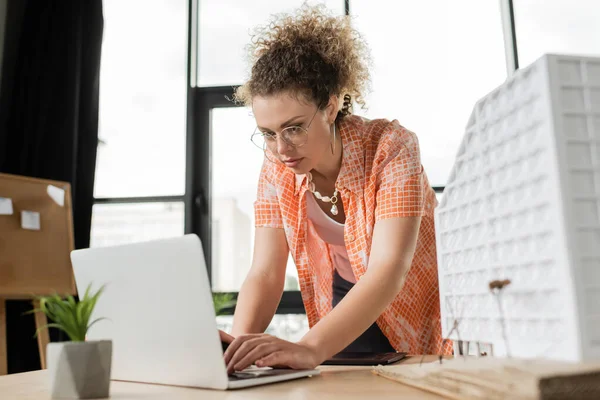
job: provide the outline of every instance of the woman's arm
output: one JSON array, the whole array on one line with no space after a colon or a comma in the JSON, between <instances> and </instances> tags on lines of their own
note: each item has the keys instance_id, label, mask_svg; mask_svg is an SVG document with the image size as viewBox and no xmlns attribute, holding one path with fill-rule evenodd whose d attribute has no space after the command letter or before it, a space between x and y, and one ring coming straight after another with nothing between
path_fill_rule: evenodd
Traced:
<instances>
[{"instance_id":1,"label":"woman's arm","mask_svg":"<svg viewBox=\"0 0 600 400\"><path fill-rule=\"evenodd\" d=\"M232 332L232 336L238 336L242 334L261 333L265 331L273 317L282 295L284 287L286 266L289 252L284 230L279 228L258 227L255 231L255 242L252 266L241 288L238 298Z\"/></svg>"},{"instance_id":2,"label":"woman's arm","mask_svg":"<svg viewBox=\"0 0 600 400\"><path fill-rule=\"evenodd\" d=\"M336 307L325 317L318 322L302 339L299 343L314 349L318 356L319 363L342 350L365 331L381 314L399 293L404 283L406 275L410 268L416 247L421 217L403 217L380 220L376 223L373 236L370 259L367 271Z\"/></svg>"},{"instance_id":3,"label":"woman's arm","mask_svg":"<svg viewBox=\"0 0 600 400\"><path fill-rule=\"evenodd\" d=\"M328 358L342 350L365 331L379 316L401 290L406 275L410 268L416 247L421 217L404 217L379 220L375 226L368 269L364 275L336 307L316 324L298 343L292 343L267 335L252 334L239 336L229 347L225 354L225 361L228 365L228 371L243 370L255 362L259 366L272 366L283 365L293 368L314 368Z\"/></svg>"}]
</instances>

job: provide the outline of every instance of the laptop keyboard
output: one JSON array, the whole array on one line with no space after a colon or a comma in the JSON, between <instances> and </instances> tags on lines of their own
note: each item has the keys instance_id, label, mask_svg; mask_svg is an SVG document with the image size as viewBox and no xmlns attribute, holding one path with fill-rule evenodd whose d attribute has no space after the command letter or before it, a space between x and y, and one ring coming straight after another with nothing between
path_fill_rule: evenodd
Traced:
<instances>
[{"instance_id":1,"label":"laptop keyboard","mask_svg":"<svg viewBox=\"0 0 600 400\"><path fill-rule=\"evenodd\" d=\"M247 371L239 372L235 372L229 376L229 381L235 381L265 377L272 376L278 376L291 374L299 371L288 369L268 369L266 370Z\"/></svg>"}]
</instances>

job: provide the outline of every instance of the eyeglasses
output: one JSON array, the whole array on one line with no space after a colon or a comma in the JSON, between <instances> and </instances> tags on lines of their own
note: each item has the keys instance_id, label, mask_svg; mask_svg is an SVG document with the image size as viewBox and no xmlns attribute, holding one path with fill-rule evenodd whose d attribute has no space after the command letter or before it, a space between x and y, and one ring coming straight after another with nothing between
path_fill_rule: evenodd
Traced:
<instances>
[{"instance_id":1,"label":"eyeglasses","mask_svg":"<svg viewBox=\"0 0 600 400\"><path fill-rule=\"evenodd\" d=\"M290 126L283 129L279 134L282 140L287 144L294 147L302 147L308 142L308 130L309 130L313 120L320 108L318 107L306 128L299 125ZM277 134L272 132L261 132L257 126L251 137L252 143L266 153L267 149L273 153L276 153L277 143Z\"/></svg>"}]
</instances>

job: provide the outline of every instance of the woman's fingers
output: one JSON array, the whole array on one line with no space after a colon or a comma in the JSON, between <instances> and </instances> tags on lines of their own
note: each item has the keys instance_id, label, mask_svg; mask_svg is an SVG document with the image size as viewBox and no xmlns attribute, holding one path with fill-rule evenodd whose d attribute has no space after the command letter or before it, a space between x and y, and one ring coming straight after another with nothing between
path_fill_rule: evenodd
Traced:
<instances>
[{"instance_id":1,"label":"woman's fingers","mask_svg":"<svg viewBox=\"0 0 600 400\"><path fill-rule=\"evenodd\" d=\"M260 367L270 367L279 368L283 366L294 369L313 369L320 363L314 350L309 347L293 343L289 343L286 345L280 346L269 354L266 355L260 359L256 360L256 365Z\"/></svg>"},{"instance_id":2,"label":"woman's fingers","mask_svg":"<svg viewBox=\"0 0 600 400\"><path fill-rule=\"evenodd\" d=\"M236 348L234 352L230 357L229 361L227 361L227 369L228 373L234 372L234 366L248 354L252 350L257 346L268 341L270 338L267 336L261 336L257 337L252 337L245 340ZM237 338L230 346L234 345L237 340ZM228 352L230 349L228 347Z\"/></svg>"},{"instance_id":3,"label":"woman's fingers","mask_svg":"<svg viewBox=\"0 0 600 400\"><path fill-rule=\"evenodd\" d=\"M226 364L229 364L229 362L240 346L247 341L262 335L254 334L249 335L241 335L235 338L229 345L227 349L224 354L224 359Z\"/></svg>"},{"instance_id":4,"label":"woman's fingers","mask_svg":"<svg viewBox=\"0 0 600 400\"><path fill-rule=\"evenodd\" d=\"M285 351L276 351L263 357L256 361L256 365L259 367L276 367L280 368L284 366L288 367L290 363L288 362Z\"/></svg>"},{"instance_id":5,"label":"woman's fingers","mask_svg":"<svg viewBox=\"0 0 600 400\"><path fill-rule=\"evenodd\" d=\"M314 349L307 346L289 342L264 334L256 334L254 335L243 335L236 338L229 346L225 354L225 359L227 366L227 372L242 371L254 363L260 367L279 367L283 366L295 369L314 368L318 363L317 356Z\"/></svg>"},{"instance_id":6,"label":"woman's fingers","mask_svg":"<svg viewBox=\"0 0 600 400\"><path fill-rule=\"evenodd\" d=\"M220 338L221 341L227 343L231 343L235 338L232 336L221 330L219 330L219 334Z\"/></svg>"},{"instance_id":7,"label":"woman's fingers","mask_svg":"<svg viewBox=\"0 0 600 400\"><path fill-rule=\"evenodd\" d=\"M264 357L277 350L281 347L278 343L264 342L257 345L245 355L242 359L235 363L233 367L235 371L241 371L247 368L252 365L255 361Z\"/></svg>"}]
</instances>

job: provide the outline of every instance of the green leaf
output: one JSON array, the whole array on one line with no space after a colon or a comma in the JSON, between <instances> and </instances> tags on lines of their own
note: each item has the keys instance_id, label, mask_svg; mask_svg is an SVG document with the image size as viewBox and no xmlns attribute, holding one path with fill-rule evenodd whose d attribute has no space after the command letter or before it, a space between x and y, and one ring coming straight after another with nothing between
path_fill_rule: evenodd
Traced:
<instances>
[{"instance_id":1,"label":"green leaf","mask_svg":"<svg viewBox=\"0 0 600 400\"><path fill-rule=\"evenodd\" d=\"M86 326L86 322L84 316L83 317L84 305L86 303L79 303L76 309L76 319L79 325L80 329ZM81 332L85 337L85 332Z\"/></svg>"},{"instance_id":2,"label":"green leaf","mask_svg":"<svg viewBox=\"0 0 600 400\"><path fill-rule=\"evenodd\" d=\"M44 329L52 327L60 329L62 329L62 326L58 324L54 323L50 323L45 325L44 325L36 329L34 336L35 337L37 337L39 333L42 329Z\"/></svg>"},{"instance_id":3,"label":"green leaf","mask_svg":"<svg viewBox=\"0 0 600 400\"><path fill-rule=\"evenodd\" d=\"M88 332L92 326L96 323L103 320L108 320L107 318L103 317L102 318L98 318L96 319L87 326L87 327Z\"/></svg>"},{"instance_id":4,"label":"green leaf","mask_svg":"<svg viewBox=\"0 0 600 400\"><path fill-rule=\"evenodd\" d=\"M26 313L43 312L52 322L43 328L56 328L65 332L72 341L84 341L88 330L94 323L104 318L96 319L92 324L88 324L95 305L103 291L104 286L99 289L96 293L91 294L91 283L87 288L83 298L78 301L71 295L68 295L63 298L56 294L49 296L43 296L36 299L40 302L40 307ZM37 336L39 328L36 333Z\"/></svg>"},{"instance_id":5,"label":"green leaf","mask_svg":"<svg viewBox=\"0 0 600 400\"><path fill-rule=\"evenodd\" d=\"M76 307L76 303L74 297L71 295L70 294L67 298L68 305L74 308Z\"/></svg>"},{"instance_id":6,"label":"green leaf","mask_svg":"<svg viewBox=\"0 0 600 400\"><path fill-rule=\"evenodd\" d=\"M84 296L84 300L83 298L84 304L89 298L89 293L91 289L91 282L86 289Z\"/></svg>"},{"instance_id":7,"label":"green leaf","mask_svg":"<svg viewBox=\"0 0 600 400\"><path fill-rule=\"evenodd\" d=\"M236 303L236 301L231 293L213 293L213 299L215 314L220 316L224 309L233 307Z\"/></svg>"},{"instance_id":8,"label":"green leaf","mask_svg":"<svg viewBox=\"0 0 600 400\"><path fill-rule=\"evenodd\" d=\"M66 327L60 324L56 323L49 323L49 324L39 327L36 331L34 337L38 335L40 330L47 328L56 328L65 332L69 337L72 341L83 341L83 339L80 339L77 334Z\"/></svg>"}]
</instances>

